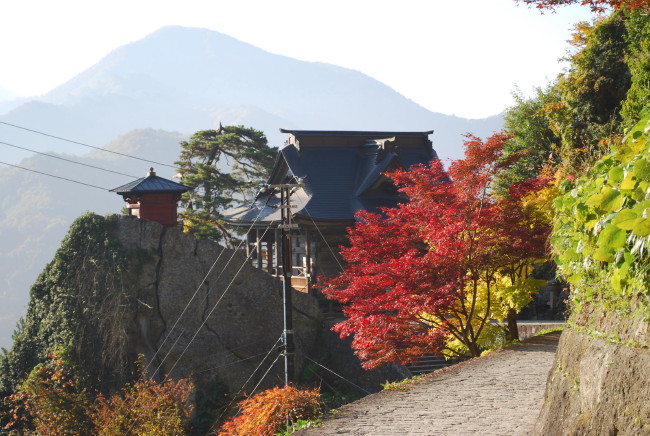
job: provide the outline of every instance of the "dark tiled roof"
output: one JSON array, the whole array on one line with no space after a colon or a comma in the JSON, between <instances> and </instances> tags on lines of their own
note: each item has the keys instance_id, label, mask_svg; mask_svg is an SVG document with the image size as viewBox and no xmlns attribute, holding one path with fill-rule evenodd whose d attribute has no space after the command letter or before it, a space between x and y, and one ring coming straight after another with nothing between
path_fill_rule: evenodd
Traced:
<instances>
[{"instance_id":1,"label":"dark tiled roof","mask_svg":"<svg viewBox=\"0 0 650 436\"><path fill-rule=\"evenodd\" d=\"M155 172L151 169L147 176L121 186L110 190L109 192L115 192L119 194L124 194L134 192L142 193L151 192L175 192L182 193L192 189L192 188L176 182L156 176Z\"/></svg>"},{"instance_id":2,"label":"dark tiled roof","mask_svg":"<svg viewBox=\"0 0 650 436\"><path fill-rule=\"evenodd\" d=\"M432 132L341 132L282 130L290 135L284 148L280 150L269 184L286 183L292 176L301 179L305 186L297 190L292 196L292 204L298 206L291 211L296 219L302 218L324 221L352 221L359 209L376 211L381 207L395 207L402 197L382 173L392 169L430 162L436 155L427 136ZM268 189L260 193L254 202L229 211L224 216L229 223L242 225L256 222L265 223L280 221L280 210L273 207L279 203L277 190Z\"/></svg>"}]
</instances>

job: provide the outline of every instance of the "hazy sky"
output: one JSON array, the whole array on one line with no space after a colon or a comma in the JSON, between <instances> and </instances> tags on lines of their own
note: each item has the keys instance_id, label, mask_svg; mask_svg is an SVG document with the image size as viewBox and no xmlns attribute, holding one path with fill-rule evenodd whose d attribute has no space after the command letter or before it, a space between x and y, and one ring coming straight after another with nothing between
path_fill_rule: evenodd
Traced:
<instances>
[{"instance_id":1,"label":"hazy sky","mask_svg":"<svg viewBox=\"0 0 650 436\"><path fill-rule=\"evenodd\" d=\"M576 6L561 9L558 13L542 15L536 10L517 5L513 0L330 0L326 1L292 0L5 0L0 8L0 87L22 96L33 96L47 92L94 64L113 49L141 38L165 25L179 25L207 28L221 32L269 51L303 60L326 62L357 70L379 80L432 111L474 118L489 116L500 112L512 102L511 94L517 85L525 92L549 82L563 67L557 60L564 55L572 26L577 21L591 19L587 8Z\"/></svg>"}]
</instances>

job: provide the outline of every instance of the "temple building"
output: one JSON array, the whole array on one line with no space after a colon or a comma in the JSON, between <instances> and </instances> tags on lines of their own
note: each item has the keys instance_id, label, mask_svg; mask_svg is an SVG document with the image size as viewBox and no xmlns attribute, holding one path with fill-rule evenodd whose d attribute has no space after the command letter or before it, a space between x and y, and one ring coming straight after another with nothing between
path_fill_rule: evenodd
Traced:
<instances>
[{"instance_id":1,"label":"temple building","mask_svg":"<svg viewBox=\"0 0 650 436\"><path fill-rule=\"evenodd\" d=\"M268 181L251 203L229 211L224 215L227 223L247 229L247 251L256 266L274 275L281 276L281 251L278 243L280 231L278 226L281 220L281 189L278 185L289 184L296 185L290 196L290 218L299 228L292 233L291 268L292 286L299 291L310 292L318 275L333 275L342 271L342 262L337 248L347 243L346 229L354 224L356 211L363 210L378 212L380 207L394 207L404 199L384 173L399 168L407 168L415 164L425 164L437 157L428 136L434 131L414 132L325 131L280 130L289 135L284 147L280 149L273 171Z\"/></svg>"},{"instance_id":2,"label":"temple building","mask_svg":"<svg viewBox=\"0 0 650 436\"><path fill-rule=\"evenodd\" d=\"M174 227L178 225L177 211L178 203L182 193L188 191L192 188L170 180L162 178L156 175L152 167L146 176L121 186L110 190L110 192L115 192L123 197L128 211L128 215L159 222L165 227Z\"/></svg>"}]
</instances>

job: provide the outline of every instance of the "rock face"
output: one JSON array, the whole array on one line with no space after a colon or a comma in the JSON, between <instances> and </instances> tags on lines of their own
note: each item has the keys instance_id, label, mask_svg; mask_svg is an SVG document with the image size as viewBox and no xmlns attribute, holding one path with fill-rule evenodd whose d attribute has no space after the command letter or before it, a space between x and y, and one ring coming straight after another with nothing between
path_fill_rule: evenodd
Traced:
<instances>
[{"instance_id":1,"label":"rock face","mask_svg":"<svg viewBox=\"0 0 650 436\"><path fill-rule=\"evenodd\" d=\"M204 384L219 378L233 392L243 389L250 392L267 370L270 370L260 387L275 385L283 380L283 366L276 350L283 329L281 288L278 280L252 266L241 252L227 249L211 241L199 240L176 229L164 229L159 223L121 216L112 232L124 248L143 251L146 261L129 274L133 282L128 285L135 293L135 304L125 318L128 354L138 353L144 355L152 373L159 367L162 374L169 374L174 377L192 377L196 382ZM302 366L303 355L310 352L315 343L320 321L317 303L312 296L293 292L298 370Z\"/></svg>"},{"instance_id":2,"label":"rock face","mask_svg":"<svg viewBox=\"0 0 650 436\"><path fill-rule=\"evenodd\" d=\"M613 313L584 306L580 311L572 316L569 327L563 332L553 366L549 375L544 404L534 431L534 435L633 435L650 434L650 324L640 316ZM636 304L632 301L630 313L634 314Z\"/></svg>"},{"instance_id":3,"label":"rock face","mask_svg":"<svg viewBox=\"0 0 650 436\"><path fill-rule=\"evenodd\" d=\"M0 394L15 392L35 366L42 362L54 345L64 346L90 389L101 389L104 394L111 394L141 374L135 364L141 354L146 375L159 380L169 375L173 378L191 378L197 388L197 397L211 398L210 392L248 393L284 383L284 366L279 351L283 326L283 309L280 281L252 265L239 250L227 249L211 241L199 240L174 228L165 229L157 222L116 215L105 217L89 213L77 218L54 258L31 288L28 312L23 325L15 334L13 348L0 355ZM396 380L405 375L404 369L393 365L364 373L348 342L342 341L322 322L317 300L313 296L293 291L293 325L296 350L296 379L304 383L331 386L348 383L336 393L347 395L346 391L377 391L385 380Z\"/></svg>"}]
</instances>

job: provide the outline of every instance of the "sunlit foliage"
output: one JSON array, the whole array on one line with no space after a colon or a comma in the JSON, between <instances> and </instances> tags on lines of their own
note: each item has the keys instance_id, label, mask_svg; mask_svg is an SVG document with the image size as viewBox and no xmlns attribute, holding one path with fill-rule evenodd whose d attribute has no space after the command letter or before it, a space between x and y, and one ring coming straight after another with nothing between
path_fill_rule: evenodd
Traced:
<instances>
[{"instance_id":1,"label":"sunlit foliage","mask_svg":"<svg viewBox=\"0 0 650 436\"><path fill-rule=\"evenodd\" d=\"M302 390L292 386L272 388L250 397L239 403L241 413L224 424L219 431L219 436L246 436L250 435L267 436L272 436L288 424L291 425L300 420L310 420L318 418L321 412L320 405L320 396L317 389L310 389Z\"/></svg>"},{"instance_id":2,"label":"sunlit foliage","mask_svg":"<svg viewBox=\"0 0 650 436\"><path fill-rule=\"evenodd\" d=\"M359 222L349 230L351 247L341 249L348 266L340 276L324 280L326 296L342 303L347 319L333 327L342 337L354 335L353 346L367 369L391 361L408 362L425 353L442 351L450 340L462 343L470 356L481 354L480 338L493 316L494 288L503 271L523 271L524 266L544 257L549 225L540 215L523 206L522 199L547 185L547 179L534 179L511 185L507 197L498 197L493 191L495 175L515 159L502 159L503 146L510 136L497 133L484 142L474 136L467 139L464 159L453 162L447 172L437 160L426 166L415 166L408 171L400 170L388 174L410 200L395 209L385 209L383 215L366 212L358 213ZM506 311L518 311L522 305L514 298ZM502 303L508 306L508 300L502 297ZM482 292L485 302L481 303Z\"/></svg>"}]
</instances>

